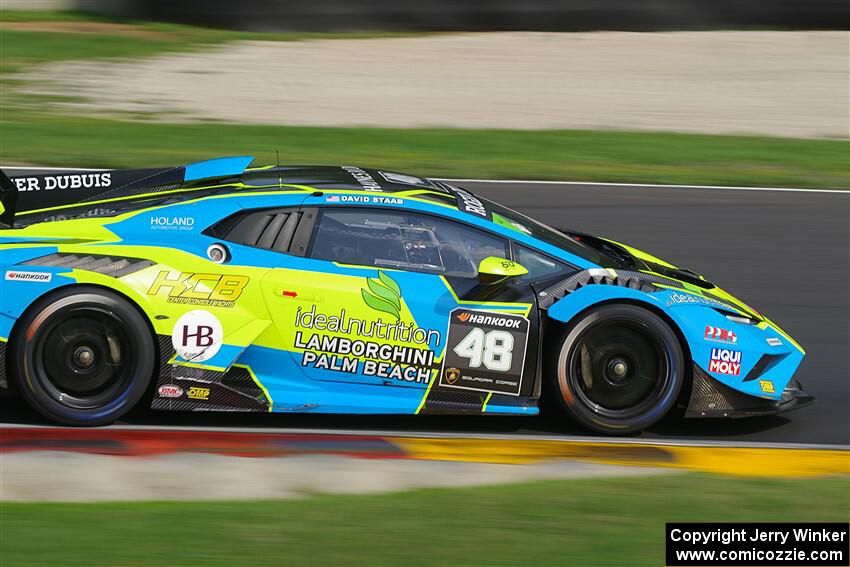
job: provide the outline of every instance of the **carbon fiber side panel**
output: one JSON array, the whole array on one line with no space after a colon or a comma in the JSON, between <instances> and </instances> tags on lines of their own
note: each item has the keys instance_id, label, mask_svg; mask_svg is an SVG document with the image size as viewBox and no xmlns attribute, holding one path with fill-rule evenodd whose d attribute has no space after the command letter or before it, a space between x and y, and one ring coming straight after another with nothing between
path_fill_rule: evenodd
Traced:
<instances>
[{"instance_id":1,"label":"carbon fiber side panel","mask_svg":"<svg viewBox=\"0 0 850 567\"><path fill-rule=\"evenodd\" d=\"M0 342L0 389L8 389L8 381L6 371L6 348L7 344L4 340L4 342Z\"/></svg>"},{"instance_id":2,"label":"carbon fiber side panel","mask_svg":"<svg viewBox=\"0 0 850 567\"><path fill-rule=\"evenodd\" d=\"M792 383L783 392L782 399L778 401L760 398L747 395L732 389L711 378L702 368L694 364L692 392L685 417L743 417L772 414L798 408L813 402L814 398L800 389L798 384Z\"/></svg>"},{"instance_id":3,"label":"carbon fiber side panel","mask_svg":"<svg viewBox=\"0 0 850 567\"><path fill-rule=\"evenodd\" d=\"M438 384L434 384L431 389L422 408L419 412L420 415L481 415L488 394L484 392L464 391L451 388L441 388Z\"/></svg>"},{"instance_id":4,"label":"carbon fiber side panel","mask_svg":"<svg viewBox=\"0 0 850 567\"><path fill-rule=\"evenodd\" d=\"M168 363L173 357L175 353L170 336L158 335L161 363L159 375L154 393L151 407L156 410L191 411L269 412L271 407L271 401L261 387L255 382L247 368L239 366L233 366L225 372L207 369L189 367Z\"/></svg>"}]
</instances>

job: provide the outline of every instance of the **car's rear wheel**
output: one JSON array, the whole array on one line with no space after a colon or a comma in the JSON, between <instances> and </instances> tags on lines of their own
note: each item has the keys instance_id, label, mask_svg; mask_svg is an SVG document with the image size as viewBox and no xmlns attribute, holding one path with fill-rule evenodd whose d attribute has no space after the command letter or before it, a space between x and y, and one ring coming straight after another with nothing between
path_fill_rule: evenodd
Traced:
<instances>
[{"instance_id":1,"label":"car's rear wheel","mask_svg":"<svg viewBox=\"0 0 850 567\"><path fill-rule=\"evenodd\" d=\"M12 372L18 391L35 410L50 420L69 425L99 425L111 422L128 412L144 395L150 383L156 364L156 348L146 321L140 312L122 297L96 287L70 287L48 295L35 302L17 324L10 345L12 349Z\"/></svg>"},{"instance_id":2,"label":"car's rear wheel","mask_svg":"<svg viewBox=\"0 0 850 567\"><path fill-rule=\"evenodd\" d=\"M641 431L661 419L675 405L684 381L685 369L683 350L675 333L663 319L649 310L630 304L608 304L590 310L571 323L562 336L557 353L557 362L551 377L554 396L567 414L584 426L598 432L623 435Z\"/></svg>"}]
</instances>

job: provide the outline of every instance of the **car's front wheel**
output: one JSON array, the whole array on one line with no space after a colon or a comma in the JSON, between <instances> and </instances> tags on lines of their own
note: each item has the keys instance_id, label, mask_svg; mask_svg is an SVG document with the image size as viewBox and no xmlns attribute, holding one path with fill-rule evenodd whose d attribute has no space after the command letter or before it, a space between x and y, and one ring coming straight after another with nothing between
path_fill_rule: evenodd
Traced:
<instances>
[{"instance_id":1,"label":"car's front wheel","mask_svg":"<svg viewBox=\"0 0 850 567\"><path fill-rule=\"evenodd\" d=\"M625 435L638 432L657 422L675 405L685 379L685 365L683 351L676 334L662 318L647 309L628 304L607 304L588 311L572 322L565 331L558 346L556 364L549 376L554 396L566 413L585 427L601 433Z\"/></svg>"},{"instance_id":2,"label":"car's front wheel","mask_svg":"<svg viewBox=\"0 0 850 567\"><path fill-rule=\"evenodd\" d=\"M38 299L18 322L10 344L12 351L12 374L19 392L34 409L50 420L69 425L99 425L112 422L130 410L144 395L150 383L156 364L156 348L146 320L136 308L120 296L95 287L70 287Z\"/></svg>"}]
</instances>

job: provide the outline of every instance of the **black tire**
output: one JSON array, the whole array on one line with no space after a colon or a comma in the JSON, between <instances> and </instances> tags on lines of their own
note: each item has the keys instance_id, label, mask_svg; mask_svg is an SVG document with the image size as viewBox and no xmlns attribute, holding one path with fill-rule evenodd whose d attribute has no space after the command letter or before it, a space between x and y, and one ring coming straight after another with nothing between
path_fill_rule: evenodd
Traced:
<instances>
[{"instance_id":1,"label":"black tire","mask_svg":"<svg viewBox=\"0 0 850 567\"><path fill-rule=\"evenodd\" d=\"M110 423L128 412L144 395L151 381L156 364L156 347L146 320L140 312L124 298L99 288L86 286L75 286L61 289L36 301L18 322L10 344L11 349L12 375L18 391L30 406L46 418L59 423L76 426L94 426Z\"/></svg>"},{"instance_id":2,"label":"black tire","mask_svg":"<svg viewBox=\"0 0 850 567\"><path fill-rule=\"evenodd\" d=\"M550 390L561 409L581 425L594 431L611 435L625 435L639 432L663 418L676 404L686 376L685 357L677 335L663 319L649 310L629 304L607 304L587 311L569 324L551 355L555 364L548 373Z\"/></svg>"}]
</instances>

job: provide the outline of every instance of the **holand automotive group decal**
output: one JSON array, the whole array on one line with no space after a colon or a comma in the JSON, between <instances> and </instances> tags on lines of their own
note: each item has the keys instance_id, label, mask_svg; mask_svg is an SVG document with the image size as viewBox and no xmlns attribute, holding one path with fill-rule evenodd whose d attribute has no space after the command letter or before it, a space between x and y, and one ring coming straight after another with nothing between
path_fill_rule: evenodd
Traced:
<instances>
[{"instance_id":1,"label":"holand automotive group decal","mask_svg":"<svg viewBox=\"0 0 850 567\"><path fill-rule=\"evenodd\" d=\"M529 320L522 315L465 309L455 309L451 314L445 355L439 382L441 386L519 396L520 392L529 330Z\"/></svg>"},{"instance_id":2,"label":"holand automotive group decal","mask_svg":"<svg viewBox=\"0 0 850 567\"><path fill-rule=\"evenodd\" d=\"M396 322L388 323L378 318L366 320L350 316L344 308L335 313L320 313L314 304L309 310L297 309L295 321L294 349L303 350L301 357L301 366L350 374L357 374L404 382L429 384L434 370L435 349L441 346L441 335L439 331L422 328L399 319L397 313L388 309L383 312L395 315Z\"/></svg>"},{"instance_id":3,"label":"holand automotive group decal","mask_svg":"<svg viewBox=\"0 0 850 567\"><path fill-rule=\"evenodd\" d=\"M159 216L152 216L150 219L150 230L191 231L194 229L195 219L191 217L168 216L163 215Z\"/></svg>"}]
</instances>

